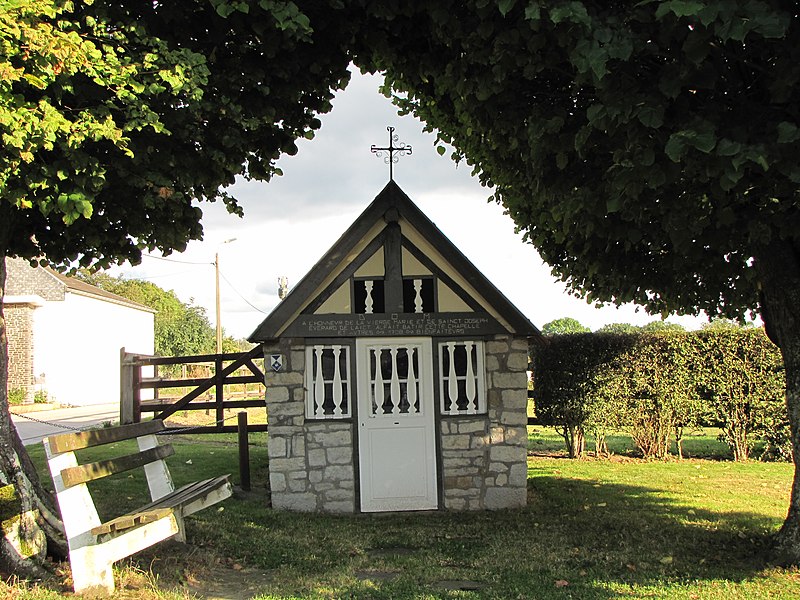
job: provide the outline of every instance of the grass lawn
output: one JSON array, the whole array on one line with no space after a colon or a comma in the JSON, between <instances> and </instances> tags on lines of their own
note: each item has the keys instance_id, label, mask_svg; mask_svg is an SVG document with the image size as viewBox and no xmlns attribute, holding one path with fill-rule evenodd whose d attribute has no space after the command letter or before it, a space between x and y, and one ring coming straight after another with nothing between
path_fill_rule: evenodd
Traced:
<instances>
[{"instance_id":1,"label":"grass lawn","mask_svg":"<svg viewBox=\"0 0 800 600\"><path fill-rule=\"evenodd\" d=\"M132 564L157 576L137 580L129 567L118 570L122 579L120 597L155 598L184 596L188 585L222 577L230 586L242 585L256 572L260 578L242 597L281 598L671 598L675 599L800 598L800 571L769 566L763 559L763 550L785 515L793 467L787 464L694 459L650 463L618 454L607 460L571 460L547 455L542 449L546 438L559 442L553 433L535 427L531 436L527 508L517 511L336 516L279 513L267 507L264 487L201 512L190 519L188 527L189 545L161 544L137 556ZM177 454L169 460L176 484L237 469L236 446L233 436L199 436L175 439ZM137 480L124 476L98 484L104 513L113 505L115 512L139 503L132 490ZM37 586L0 587L0 593L20 597L58 597L58 580ZM253 483L263 486L266 476L265 436L252 435ZM35 459L43 464L42 454L37 447Z\"/></svg>"}]
</instances>

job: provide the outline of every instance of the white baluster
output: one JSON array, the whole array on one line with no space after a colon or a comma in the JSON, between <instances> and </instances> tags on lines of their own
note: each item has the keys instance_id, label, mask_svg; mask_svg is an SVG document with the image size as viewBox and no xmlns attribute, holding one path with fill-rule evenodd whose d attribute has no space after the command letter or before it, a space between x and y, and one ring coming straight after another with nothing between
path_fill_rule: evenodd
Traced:
<instances>
[{"instance_id":1,"label":"white baluster","mask_svg":"<svg viewBox=\"0 0 800 600\"><path fill-rule=\"evenodd\" d=\"M413 283L415 292L415 313L423 313L423 302L421 293L422 289L422 279L414 279Z\"/></svg>"},{"instance_id":2,"label":"white baluster","mask_svg":"<svg viewBox=\"0 0 800 600\"><path fill-rule=\"evenodd\" d=\"M314 350L316 361L316 371L314 383L314 400L316 405L315 412L315 416L319 418L324 418L324 383L322 363L323 346L319 345L314 346Z\"/></svg>"},{"instance_id":3,"label":"white baluster","mask_svg":"<svg viewBox=\"0 0 800 600\"><path fill-rule=\"evenodd\" d=\"M455 342L447 342L449 358L448 387L448 395L451 401L449 414L458 414L458 404L457 406L458 390L457 379L455 365Z\"/></svg>"},{"instance_id":4,"label":"white baluster","mask_svg":"<svg viewBox=\"0 0 800 600\"><path fill-rule=\"evenodd\" d=\"M341 345L334 345L333 348L334 365L333 388L334 416L342 416L342 410L341 405L342 403L342 382L340 366Z\"/></svg>"},{"instance_id":5,"label":"white baluster","mask_svg":"<svg viewBox=\"0 0 800 600\"><path fill-rule=\"evenodd\" d=\"M384 398L383 378L381 364L381 359L382 349L378 348L377 351L373 349L371 351L375 357L376 372L374 380L373 407L373 414L377 414L380 409L382 414Z\"/></svg>"},{"instance_id":6,"label":"white baluster","mask_svg":"<svg viewBox=\"0 0 800 600\"><path fill-rule=\"evenodd\" d=\"M366 280L364 281L366 293L365 304L365 314L373 314L373 300L372 296L373 286L373 280Z\"/></svg>"},{"instance_id":7,"label":"white baluster","mask_svg":"<svg viewBox=\"0 0 800 600\"><path fill-rule=\"evenodd\" d=\"M393 347L391 350L391 355L392 369L390 389L390 396L392 404L392 414L396 415L400 413L400 403L401 399L400 390L400 384L397 366L397 348Z\"/></svg>"},{"instance_id":8,"label":"white baluster","mask_svg":"<svg viewBox=\"0 0 800 600\"><path fill-rule=\"evenodd\" d=\"M411 413L415 411L420 413L420 410L415 407L417 399L417 389L416 376L414 370L414 356L415 348L408 348L408 366L407 389L407 398L409 405L408 413Z\"/></svg>"},{"instance_id":9,"label":"white baluster","mask_svg":"<svg viewBox=\"0 0 800 600\"><path fill-rule=\"evenodd\" d=\"M474 414L477 412L476 393L475 374L472 359L473 342L466 342L465 347L467 360L466 375L466 393L468 401L467 410L468 414Z\"/></svg>"}]
</instances>

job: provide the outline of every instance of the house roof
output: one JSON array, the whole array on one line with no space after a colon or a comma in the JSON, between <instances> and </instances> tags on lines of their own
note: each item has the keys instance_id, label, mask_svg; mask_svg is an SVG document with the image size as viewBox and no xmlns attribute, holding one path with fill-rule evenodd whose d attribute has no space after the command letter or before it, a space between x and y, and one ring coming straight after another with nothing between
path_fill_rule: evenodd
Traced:
<instances>
[{"instance_id":1,"label":"house roof","mask_svg":"<svg viewBox=\"0 0 800 600\"><path fill-rule=\"evenodd\" d=\"M521 336L540 337L540 332L527 317L502 294L411 200L394 181L390 181L372 202L309 272L274 309L248 338L251 342L266 341L278 338L316 298L330 282L332 275L343 270L376 234L389 222L403 222L418 233L446 262L453 271L458 273L472 291L478 304L500 317L505 329L510 333Z\"/></svg>"},{"instance_id":2,"label":"house roof","mask_svg":"<svg viewBox=\"0 0 800 600\"><path fill-rule=\"evenodd\" d=\"M37 297L42 301L52 302L63 301L66 292L89 297L143 311L155 313L156 311L147 306L110 292L75 278L66 276L48 267L32 266L28 260L21 258L6 258L7 276L4 303L10 303L11 298L30 298Z\"/></svg>"},{"instance_id":3,"label":"house roof","mask_svg":"<svg viewBox=\"0 0 800 600\"><path fill-rule=\"evenodd\" d=\"M106 301L153 313L157 312L152 308L119 295L107 291L88 283L75 278L64 275L48 267L44 267L46 271L60 282L65 285L67 290L77 294L97 298Z\"/></svg>"}]
</instances>

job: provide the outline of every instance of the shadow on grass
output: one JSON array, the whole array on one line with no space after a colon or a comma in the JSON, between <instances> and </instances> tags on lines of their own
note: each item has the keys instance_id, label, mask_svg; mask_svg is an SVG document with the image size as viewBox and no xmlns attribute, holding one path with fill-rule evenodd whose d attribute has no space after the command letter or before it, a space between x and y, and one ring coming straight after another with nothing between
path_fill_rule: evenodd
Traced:
<instances>
[{"instance_id":1,"label":"shadow on grass","mask_svg":"<svg viewBox=\"0 0 800 600\"><path fill-rule=\"evenodd\" d=\"M753 512L717 513L680 504L663 490L635 485L603 484L553 475L552 468L534 468L528 482L529 506L522 510L492 512L367 515L340 517L276 512L267 508L261 499L228 502L225 511L194 523L195 536L208 539L218 550L249 566L272 570L272 584L262 592L285 597L419 598L609 598L645 592L656 597L716 597L707 595L707 585L735 586L744 582L756 586L766 566L763 556L775 521ZM442 589L441 582L456 580L478 583L478 589L463 591Z\"/></svg>"}]
</instances>

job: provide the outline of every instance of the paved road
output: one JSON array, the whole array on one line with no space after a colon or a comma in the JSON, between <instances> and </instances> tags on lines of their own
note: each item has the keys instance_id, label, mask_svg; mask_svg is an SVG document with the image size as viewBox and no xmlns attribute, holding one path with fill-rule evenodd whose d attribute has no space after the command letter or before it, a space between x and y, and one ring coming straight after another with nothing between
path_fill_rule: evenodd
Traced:
<instances>
[{"instance_id":1,"label":"paved road","mask_svg":"<svg viewBox=\"0 0 800 600\"><path fill-rule=\"evenodd\" d=\"M119 403L114 403L81 407L63 408L26 413L18 415L12 413L12 419L22 440L25 445L32 445L40 442L42 438L52 434L66 432L75 429L86 429L110 421L119 422ZM11 412L13 413L15 408L11 407Z\"/></svg>"}]
</instances>

